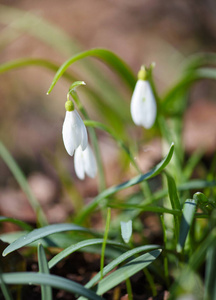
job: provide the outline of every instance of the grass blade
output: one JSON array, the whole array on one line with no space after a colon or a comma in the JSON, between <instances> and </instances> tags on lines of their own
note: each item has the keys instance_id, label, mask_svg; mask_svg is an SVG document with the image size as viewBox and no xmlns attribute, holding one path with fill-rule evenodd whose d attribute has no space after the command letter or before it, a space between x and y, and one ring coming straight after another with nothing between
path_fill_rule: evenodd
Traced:
<instances>
[{"instance_id":1,"label":"grass blade","mask_svg":"<svg viewBox=\"0 0 216 300\"><path fill-rule=\"evenodd\" d=\"M174 150L174 144L172 144L166 157L150 171L148 173L139 175L135 177L130 180L123 183L119 185L111 187L107 189L97 196L90 204L85 207L77 217L76 219L76 223L82 223L91 212L98 206L101 201L113 194L117 192L137 184L145 180L147 180L159 174L167 165L170 161L172 157Z\"/></svg>"},{"instance_id":2,"label":"grass blade","mask_svg":"<svg viewBox=\"0 0 216 300\"><path fill-rule=\"evenodd\" d=\"M120 264L128 259L133 256L141 252L148 251L160 248L160 246L158 245L144 245L146 246L135 247L137 248L128 251L121 255L115 259L105 267L104 266L103 273L104 276L114 269L116 267L120 265ZM100 279L100 272L98 272L85 286L85 287L90 288L97 283ZM81 300L80 298L79 300Z\"/></svg>"},{"instance_id":3,"label":"grass blade","mask_svg":"<svg viewBox=\"0 0 216 300\"><path fill-rule=\"evenodd\" d=\"M73 294L77 294L86 297L87 299L96 300L100 300L104 299L97 295L92 291L87 289L81 285L71 280L63 278L59 276L47 274L28 272L18 272L14 273L6 273L2 274L4 282L8 284L23 284L30 285L28 284L45 285L49 285L49 286L67 291Z\"/></svg>"},{"instance_id":4,"label":"grass blade","mask_svg":"<svg viewBox=\"0 0 216 300\"><path fill-rule=\"evenodd\" d=\"M107 291L111 289L123 281L132 276L150 264L160 255L161 251L161 249L157 249L152 251L148 253L146 253L134 259L112 273L103 279L98 283L97 290L97 294L101 295Z\"/></svg>"},{"instance_id":5,"label":"grass blade","mask_svg":"<svg viewBox=\"0 0 216 300\"><path fill-rule=\"evenodd\" d=\"M45 252L43 247L42 244L39 243L38 246L38 257L39 271L40 273L49 274L49 269L47 261ZM41 285L41 288L42 300L52 300L52 290L50 286L48 285Z\"/></svg>"},{"instance_id":6,"label":"grass blade","mask_svg":"<svg viewBox=\"0 0 216 300\"><path fill-rule=\"evenodd\" d=\"M102 246L101 253L100 268L101 276L101 280L103 277L103 272L105 256L105 252L107 241L110 224L111 218L111 210L112 209L108 208L107 213L106 223L104 235Z\"/></svg>"},{"instance_id":7,"label":"grass blade","mask_svg":"<svg viewBox=\"0 0 216 300\"><path fill-rule=\"evenodd\" d=\"M188 234L195 214L197 203L194 199L187 199L185 203L183 209L183 211L180 226L179 238L177 247L177 251L179 252L183 251L184 245Z\"/></svg>"},{"instance_id":8,"label":"grass blade","mask_svg":"<svg viewBox=\"0 0 216 300\"><path fill-rule=\"evenodd\" d=\"M177 190L175 182L172 176L166 172L165 173L167 179L168 187L169 198L171 203L172 210L179 210L180 212L181 208L180 201L177 192ZM180 220L179 216L175 215L174 216L174 228L176 244L177 245L178 238L179 234L180 224Z\"/></svg>"},{"instance_id":9,"label":"grass blade","mask_svg":"<svg viewBox=\"0 0 216 300\"><path fill-rule=\"evenodd\" d=\"M3 144L4 143L0 142L0 154L2 158L5 162L16 179L23 191L26 195L28 199L30 204L35 212L37 216L38 222L41 226L46 225L47 225L47 220L45 215L39 203L35 197L22 171L19 167L18 165L11 155Z\"/></svg>"},{"instance_id":10,"label":"grass blade","mask_svg":"<svg viewBox=\"0 0 216 300\"><path fill-rule=\"evenodd\" d=\"M90 230L86 228L78 226L78 225L64 223L62 224L56 224L50 225L37 229L34 230L11 243L3 252L3 256L5 256L10 253L37 240L48 236L55 233L67 231L78 231L92 234L94 233Z\"/></svg>"},{"instance_id":11,"label":"grass blade","mask_svg":"<svg viewBox=\"0 0 216 300\"><path fill-rule=\"evenodd\" d=\"M25 230L29 231L33 229L33 227L32 227L26 223L20 220L8 217L0 216L0 222L8 222L13 223L19 226Z\"/></svg>"},{"instance_id":12,"label":"grass blade","mask_svg":"<svg viewBox=\"0 0 216 300\"><path fill-rule=\"evenodd\" d=\"M76 251L81 249L85 247L101 244L103 243L103 239L87 239L89 240L85 240L78 243L70 246L66 248L56 255L50 260L48 264L50 269L63 259ZM118 247L127 248L127 246L121 243L120 243L113 241L109 241L109 239L106 243L109 245L117 246Z\"/></svg>"},{"instance_id":13,"label":"grass blade","mask_svg":"<svg viewBox=\"0 0 216 300\"><path fill-rule=\"evenodd\" d=\"M204 298L205 300L216 299L216 278L215 274L216 258L216 246L214 245L209 248L207 252L206 266L205 281L205 296Z\"/></svg>"},{"instance_id":14,"label":"grass blade","mask_svg":"<svg viewBox=\"0 0 216 300\"><path fill-rule=\"evenodd\" d=\"M10 291L8 287L5 283L2 275L1 268L0 269L0 284L1 290L5 300L13 300L13 298Z\"/></svg>"},{"instance_id":15,"label":"grass blade","mask_svg":"<svg viewBox=\"0 0 216 300\"><path fill-rule=\"evenodd\" d=\"M75 62L89 56L98 58L104 62L112 68L118 73L131 89L131 91L134 87L136 82L136 78L133 73L123 60L121 59L111 51L105 49L101 49L97 48L99 49L92 49L87 51L81 52L75 55L69 59L64 63L62 65L57 72L55 76L47 93L48 94L51 92L57 82L66 70Z\"/></svg>"}]
</instances>

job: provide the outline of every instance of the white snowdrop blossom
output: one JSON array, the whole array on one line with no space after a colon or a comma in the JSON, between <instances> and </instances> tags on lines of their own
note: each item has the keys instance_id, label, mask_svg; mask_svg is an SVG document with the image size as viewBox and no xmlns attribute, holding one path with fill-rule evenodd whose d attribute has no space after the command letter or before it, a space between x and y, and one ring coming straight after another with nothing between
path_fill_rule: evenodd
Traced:
<instances>
[{"instance_id":1,"label":"white snowdrop blossom","mask_svg":"<svg viewBox=\"0 0 216 300\"><path fill-rule=\"evenodd\" d=\"M132 118L135 124L139 126L139 125L144 127L144 128L148 129L152 127L154 123L156 118L157 108L155 99L150 85L148 81L147 80L139 79L136 84L132 97L131 102L131 112Z\"/></svg>"},{"instance_id":2,"label":"white snowdrop blossom","mask_svg":"<svg viewBox=\"0 0 216 300\"><path fill-rule=\"evenodd\" d=\"M78 147L75 152L74 159L74 166L77 177L82 180L85 178L85 172L89 177L93 178L96 176L97 170L97 165L95 157L93 152L91 148L88 143L86 150L85 148L84 152L81 147L81 146Z\"/></svg>"},{"instance_id":3,"label":"white snowdrop blossom","mask_svg":"<svg viewBox=\"0 0 216 300\"><path fill-rule=\"evenodd\" d=\"M66 149L69 155L73 155L75 150L76 150L80 145L82 150L86 150L88 143L88 137L86 128L81 118L76 110L73 105L72 101L67 101L65 105L66 109L66 113L63 125L62 131L63 141Z\"/></svg>"}]
</instances>

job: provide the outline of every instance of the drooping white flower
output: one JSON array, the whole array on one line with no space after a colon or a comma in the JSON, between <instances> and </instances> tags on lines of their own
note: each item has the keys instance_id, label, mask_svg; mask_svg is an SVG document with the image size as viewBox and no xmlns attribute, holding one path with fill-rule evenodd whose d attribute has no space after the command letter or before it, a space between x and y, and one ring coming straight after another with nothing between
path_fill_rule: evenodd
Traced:
<instances>
[{"instance_id":1,"label":"drooping white flower","mask_svg":"<svg viewBox=\"0 0 216 300\"><path fill-rule=\"evenodd\" d=\"M157 108L155 98L152 91L151 87L148 81L144 79L141 79L138 77L139 78L137 82L132 96L131 103L131 112L132 118L135 124L139 126L139 125L144 127L148 129L152 127L155 121L157 112Z\"/></svg>"},{"instance_id":2,"label":"drooping white flower","mask_svg":"<svg viewBox=\"0 0 216 300\"><path fill-rule=\"evenodd\" d=\"M87 130L81 118L78 113L74 108L73 104L67 103L67 102L71 102L72 103L72 101L67 101L65 105L66 109L66 113L65 118L63 125L62 131L63 141L68 154L72 156L75 150L80 146L81 146L82 150L85 150L87 146L88 142Z\"/></svg>"},{"instance_id":3,"label":"drooping white flower","mask_svg":"<svg viewBox=\"0 0 216 300\"><path fill-rule=\"evenodd\" d=\"M97 165L95 157L93 152L91 148L88 143L86 150L85 148L84 152L81 147L81 146L78 147L75 152L74 159L74 166L77 177L82 180L85 178L85 172L89 177L93 178L96 176L97 170Z\"/></svg>"}]
</instances>

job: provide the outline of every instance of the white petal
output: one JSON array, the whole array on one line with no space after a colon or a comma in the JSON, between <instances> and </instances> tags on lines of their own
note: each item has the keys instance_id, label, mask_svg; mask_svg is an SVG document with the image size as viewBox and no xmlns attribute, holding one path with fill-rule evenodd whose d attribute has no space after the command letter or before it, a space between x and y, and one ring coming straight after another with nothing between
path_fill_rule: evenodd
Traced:
<instances>
[{"instance_id":1,"label":"white petal","mask_svg":"<svg viewBox=\"0 0 216 300\"><path fill-rule=\"evenodd\" d=\"M132 97L131 102L131 112L132 118L135 124L138 125L142 125L142 113L141 108L143 96L145 95L146 83L146 81L140 80L138 80L135 87Z\"/></svg>"},{"instance_id":2,"label":"white petal","mask_svg":"<svg viewBox=\"0 0 216 300\"><path fill-rule=\"evenodd\" d=\"M66 149L69 155L73 155L75 149L78 147L79 143L80 142L78 137L79 137L76 132L77 132L76 127L76 116L75 116L73 111L66 111L65 119L63 125L62 131L63 141Z\"/></svg>"},{"instance_id":3,"label":"white petal","mask_svg":"<svg viewBox=\"0 0 216 300\"><path fill-rule=\"evenodd\" d=\"M85 150L88 144L88 137L86 127L83 121L76 110L75 109L77 118L79 125L79 131L80 143L83 151L84 150Z\"/></svg>"},{"instance_id":4,"label":"white petal","mask_svg":"<svg viewBox=\"0 0 216 300\"><path fill-rule=\"evenodd\" d=\"M86 174L90 177L93 178L96 176L97 170L97 165L95 157L93 152L90 146L88 145L86 149L83 152L84 163L85 169Z\"/></svg>"},{"instance_id":5,"label":"white petal","mask_svg":"<svg viewBox=\"0 0 216 300\"><path fill-rule=\"evenodd\" d=\"M147 99L143 102L143 106L142 110L143 112L142 125L147 129L152 127L155 121L157 112L157 108L155 99L150 85L149 82L146 81L146 95L145 99Z\"/></svg>"},{"instance_id":6,"label":"white petal","mask_svg":"<svg viewBox=\"0 0 216 300\"><path fill-rule=\"evenodd\" d=\"M81 145L83 150L87 147L88 141L87 131L85 126L81 118L76 110L72 111L66 111L66 114L65 119L63 125L62 133L63 137L63 141L68 154L72 156L75 150Z\"/></svg>"},{"instance_id":7,"label":"white petal","mask_svg":"<svg viewBox=\"0 0 216 300\"><path fill-rule=\"evenodd\" d=\"M154 124L156 116L157 111L156 102L150 85L148 81L144 80L138 80L133 93L131 103L131 112L132 118L135 124L137 125L141 125L146 128L150 128Z\"/></svg>"},{"instance_id":8,"label":"white petal","mask_svg":"<svg viewBox=\"0 0 216 300\"><path fill-rule=\"evenodd\" d=\"M74 157L74 167L77 177L82 180L85 178L85 169L83 156L83 152L80 146L76 149Z\"/></svg>"}]
</instances>

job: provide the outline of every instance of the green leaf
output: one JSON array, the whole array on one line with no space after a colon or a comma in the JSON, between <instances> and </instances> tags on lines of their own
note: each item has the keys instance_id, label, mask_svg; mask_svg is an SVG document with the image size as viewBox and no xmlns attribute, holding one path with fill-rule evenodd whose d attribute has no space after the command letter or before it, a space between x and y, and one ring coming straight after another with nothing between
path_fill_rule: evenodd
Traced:
<instances>
[{"instance_id":1,"label":"green leaf","mask_svg":"<svg viewBox=\"0 0 216 300\"><path fill-rule=\"evenodd\" d=\"M204 299L207 300L212 299L216 299L216 278L215 274L216 258L216 246L214 245L209 248L207 252L206 266L205 279L205 295Z\"/></svg>"},{"instance_id":2,"label":"green leaf","mask_svg":"<svg viewBox=\"0 0 216 300\"><path fill-rule=\"evenodd\" d=\"M132 276L149 265L150 264L160 255L161 251L161 249L157 249L152 251L148 253L146 253L132 260L109 275L103 279L98 283L97 290L97 294L101 295L106 292L108 291L123 281Z\"/></svg>"},{"instance_id":3,"label":"green leaf","mask_svg":"<svg viewBox=\"0 0 216 300\"><path fill-rule=\"evenodd\" d=\"M13 223L19 226L25 230L28 230L29 231L33 229L31 226L24 222L20 220L8 217L0 216L0 222L8 222Z\"/></svg>"},{"instance_id":4,"label":"green leaf","mask_svg":"<svg viewBox=\"0 0 216 300\"><path fill-rule=\"evenodd\" d=\"M39 242L38 247L38 257L39 271L40 273L49 274L49 269L47 261L45 252L43 247ZM42 300L52 300L52 290L50 286L48 285L41 285L41 288Z\"/></svg>"},{"instance_id":5,"label":"green leaf","mask_svg":"<svg viewBox=\"0 0 216 300\"><path fill-rule=\"evenodd\" d=\"M9 168L19 184L23 191L26 195L28 199L30 204L34 210L37 216L39 224L42 225L46 225L47 221L44 213L39 203L35 197L22 171L19 167L18 165L11 155L1 141L0 142L0 154L2 158L5 162Z\"/></svg>"},{"instance_id":6,"label":"green leaf","mask_svg":"<svg viewBox=\"0 0 216 300\"><path fill-rule=\"evenodd\" d=\"M101 280L103 277L103 272L105 256L106 244L107 244L108 234L110 226L111 216L111 210L109 207L107 210L107 214L105 230L103 240L101 251L100 268L101 276Z\"/></svg>"},{"instance_id":7,"label":"green leaf","mask_svg":"<svg viewBox=\"0 0 216 300\"><path fill-rule=\"evenodd\" d=\"M173 210L179 210L180 212L181 208L180 201L177 192L177 190L175 182L172 176L166 172L165 171L166 178L167 176L168 187L168 191L171 204ZM176 240L176 244L177 244L179 232L180 226L180 221L179 216L174 215L174 224L175 224L174 228Z\"/></svg>"},{"instance_id":8,"label":"green leaf","mask_svg":"<svg viewBox=\"0 0 216 300\"><path fill-rule=\"evenodd\" d=\"M77 87L82 86L87 84L83 81L75 81L77 82L73 82L73 83L69 88L69 92L67 93L70 93L74 91Z\"/></svg>"},{"instance_id":9,"label":"green leaf","mask_svg":"<svg viewBox=\"0 0 216 300\"><path fill-rule=\"evenodd\" d=\"M108 206L112 208L121 209L139 209L141 213L142 212L147 211L147 212L151 212L160 213L158 214L167 213L176 216L181 216L182 214L183 213L179 210L168 209L168 208L157 206L151 206L143 204L133 204L121 203L117 204L113 203L109 204L108 202Z\"/></svg>"},{"instance_id":10,"label":"green leaf","mask_svg":"<svg viewBox=\"0 0 216 300\"><path fill-rule=\"evenodd\" d=\"M188 90L192 85L194 83L200 80L207 79L211 79L215 80L216 78L216 69L214 68L201 68L193 70L187 74L184 74L182 78L177 83L177 84L172 87L164 97L164 100L161 106L162 110L165 112L169 112L170 108L173 106L174 102L178 101L179 99L178 95L184 93L182 94L186 94Z\"/></svg>"},{"instance_id":11,"label":"green leaf","mask_svg":"<svg viewBox=\"0 0 216 300\"><path fill-rule=\"evenodd\" d=\"M141 252L148 251L160 248L160 246L158 245L147 245L143 246L137 247L124 253L115 259L110 263L106 266L105 266L103 270L103 274L104 276L114 269L116 267L120 265L120 264L128 259L133 256ZM85 286L85 287L90 288L100 280L100 272L98 272ZM79 300L81 300L80 298Z\"/></svg>"},{"instance_id":12,"label":"green leaf","mask_svg":"<svg viewBox=\"0 0 216 300\"><path fill-rule=\"evenodd\" d=\"M31 243L37 240L45 237L55 233L67 231L77 231L94 234L91 230L90 230L86 228L78 226L78 225L64 223L62 224L56 224L50 225L37 229L34 230L11 243L3 252L3 256L5 256L13 251L18 249Z\"/></svg>"},{"instance_id":13,"label":"green leaf","mask_svg":"<svg viewBox=\"0 0 216 300\"><path fill-rule=\"evenodd\" d=\"M82 223L87 216L88 215L99 205L101 201L117 192L137 184L145 180L147 180L161 173L161 172L167 165L170 161L172 157L174 150L174 144L172 144L166 157L159 163L150 171L148 173L139 175L135 177L130 180L116 186L111 187L107 189L97 196L90 204L85 207L77 217L76 219L76 223Z\"/></svg>"},{"instance_id":14,"label":"green leaf","mask_svg":"<svg viewBox=\"0 0 216 300\"><path fill-rule=\"evenodd\" d=\"M197 202L193 199L190 199L186 200L184 205L183 210L180 227L179 238L179 239L177 247L177 251L180 252L183 250L185 242L191 226L195 214Z\"/></svg>"},{"instance_id":15,"label":"green leaf","mask_svg":"<svg viewBox=\"0 0 216 300\"><path fill-rule=\"evenodd\" d=\"M104 49L98 49L92 49L87 51L81 52L75 55L69 59L60 67L55 76L47 93L49 94L50 93L57 82L68 68L75 62L89 56L98 58L104 62L109 66L114 69L127 84L131 89L131 91L134 87L136 82L136 79L134 75L128 66L116 55L112 52L108 50Z\"/></svg>"},{"instance_id":16,"label":"green leaf","mask_svg":"<svg viewBox=\"0 0 216 300\"><path fill-rule=\"evenodd\" d=\"M8 287L5 283L3 279L2 273L1 271L1 267L0 269L0 284L2 293L5 299L6 300L13 300L13 298L10 291Z\"/></svg>"},{"instance_id":17,"label":"green leaf","mask_svg":"<svg viewBox=\"0 0 216 300\"><path fill-rule=\"evenodd\" d=\"M8 284L23 284L30 285L28 284L44 285L48 285L54 288L61 289L69 292L73 294L77 294L86 297L87 299L96 300L100 300L104 299L102 298L97 295L92 291L87 289L81 285L73 281L63 278L59 276L47 274L28 272L19 272L15 273L6 273L2 274L4 282Z\"/></svg>"},{"instance_id":18,"label":"green leaf","mask_svg":"<svg viewBox=\"0 0 216 300\"><path fill-rule=\"evenodd\" d=\"M69 255L73 253L78 250L82 249L82 248L99 244L101 244L103 243L103 239L87 239L89 240L85 240L78 243L70 246L66 248L56 255L50 260L48 264L50 269L63 259ZM109 241L109 239L106 243L109 245L111 245L119 247L126 248L124 244L113 241Z\"/></svg>"}]
</instances>

